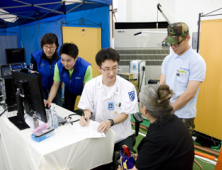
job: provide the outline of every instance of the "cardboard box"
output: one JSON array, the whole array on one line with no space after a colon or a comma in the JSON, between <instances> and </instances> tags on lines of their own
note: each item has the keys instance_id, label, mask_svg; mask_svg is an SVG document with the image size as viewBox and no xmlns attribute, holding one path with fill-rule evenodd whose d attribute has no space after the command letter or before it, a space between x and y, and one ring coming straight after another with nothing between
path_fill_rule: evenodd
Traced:
<instances>
[{"instance_id":1,"label":"cardboard box","mask_svg":"<svg viewBox=\"0 0 222 170\"><path fill-rule=\"evenodd\" d=\"M137 92L138 92L138 80L137 79L133 79L134 75L135 74L127 73L120 73L120 77L121 77L129 81L134 85Z\"/></svg>"},{"instance_id":2,"label":"cardboard box","mask_svg":"<svg viewBox=\"0 0 222 170\"><path fill-rule=\"evenodd\" d=\"M138 80L129 80L135 87L135 88L138 93L138 87L139 89L138 84Z\"/></svg>"},{"instance_id":3,"label":"cardboard box","mask_svg":"<svg viewBox=\"0 0 222 170\"><path fill-rule=\"evenodd\" d=\"M133 78L134 74L128 73L120 73L120 77L121 77L127 80L133 80Z\"/></svg>"}]
</instances>

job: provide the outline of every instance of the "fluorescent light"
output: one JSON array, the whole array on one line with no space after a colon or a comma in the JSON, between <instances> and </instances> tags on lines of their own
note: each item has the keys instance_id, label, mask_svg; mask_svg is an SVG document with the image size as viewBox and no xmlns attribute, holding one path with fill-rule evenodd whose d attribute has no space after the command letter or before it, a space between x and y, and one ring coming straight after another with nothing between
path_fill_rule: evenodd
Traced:
<instances>
[{"instance_id":1,"label":"fluorescent light","mask_svg":"<svg viewBox=\"0 0 222 170\"><path fill-rule=\"evenodd\" d=\"M13 15L2 9L0 9L0 18L5 21L14 23L17 19L17 16L15 15Z\"/></svg>"},{"instance_id":2,"label":"fluorescent light","mask_svg":"<svg viewBox=\"0 0 222 170\"><path fill-rule=\"evenodd\" d=\"M62 0L62 2L65 2L65 5L68 5L76 3L82 3L84 1L82 0Z\"/></svg>"}]
</instances>

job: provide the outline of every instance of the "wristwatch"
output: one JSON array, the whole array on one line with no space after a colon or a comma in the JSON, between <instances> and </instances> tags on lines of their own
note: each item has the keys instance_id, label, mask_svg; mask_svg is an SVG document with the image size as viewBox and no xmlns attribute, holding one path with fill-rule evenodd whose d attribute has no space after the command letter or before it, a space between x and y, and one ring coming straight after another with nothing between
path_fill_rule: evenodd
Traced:
<instances>
[{"instance_id":1,"label":"wristwatch","mask_svg":"<svg viewBox=\"0 0 222 170\"><path fill-rule=\"evenodd\" d=\"M108 119L110 122L112 127L114 124L114 123L113 119Z\"/></svg>"}]
</instances>

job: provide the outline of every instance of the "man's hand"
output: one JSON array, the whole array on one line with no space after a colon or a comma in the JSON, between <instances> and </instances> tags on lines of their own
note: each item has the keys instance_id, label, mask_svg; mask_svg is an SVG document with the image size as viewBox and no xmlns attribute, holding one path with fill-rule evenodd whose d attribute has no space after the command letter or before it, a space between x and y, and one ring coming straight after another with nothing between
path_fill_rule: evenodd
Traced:
<instances>
[{"instance_id":1,"label":"man's hand","mask_svg":"<svg viewBox=\"0 0 222 170\"><path fill-rule=\"evenodd\" d=\"M101 122L97 130L99 133L103 133L102 132L106 133L109 129L111 126L111 122L108 120Z\"/></svg>"},{"instance_id":2,"label":"man's hand","mask_svg":"<svg viewBox=\"0 0 222 170\"><path fill-rule=\"evenodd\" d=\"M82 126L86 126L88 124L89 120L88 116L84 115L82 116L81 117L79 121L80 125Z\"/></svg>"},{"instance_id":3,"label":"man's hand","mask_svg":"<svg viewBox=\"0 0 222 170\"><path fill-rule=\"evenodd\" d=\"M88 124L89 120L91 117L91 111L90 111L86 109L87 110L83 110L82 116L80 118L79 122L81 126L86 126Z\"/></svg>"},{"instance_id":4,"label":"man's hand","mask_svg":"<svg viewBox=\"0 0 222 170\"><path fill-rule=\"evenodd\" d=\"M47 107L51 107L51 102L49 100L45 100L47 101L44 101L44 106Z\"/></svg>"}]
</instances>

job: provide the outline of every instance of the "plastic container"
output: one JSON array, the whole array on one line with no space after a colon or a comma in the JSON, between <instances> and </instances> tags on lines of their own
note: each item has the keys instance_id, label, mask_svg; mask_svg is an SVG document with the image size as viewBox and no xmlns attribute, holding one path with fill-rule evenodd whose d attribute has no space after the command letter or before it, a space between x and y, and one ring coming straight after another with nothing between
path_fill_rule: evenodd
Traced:
<instances>
[{"instance_id":1,"label":"plastic container","mask_svg":"<svg viewBox=\"0 0 222 170\"><path fill-rule=\"evenodd\" d=\"M52 121L52 125L54 128L54 129L58 128L58 122L57 113L55 109L55 107L51 107L50 111L51 109Z\"/></svg>"},{"instance_id":2,"label":"plastic container","mask_svg":"<svg viewBox=\"0 0 222 170\"><path fill-rule=\"evenodd\" d=\"M36 117L36 113L34 114L33 115L33 119L34 129L38 128L39 126L39 121L37 115Z\"/></svg>"},{"instance_id":3,"label":"plastic container","mask_svg":"<svg viewBox=\"0 0 222 170\"><path fill-rule=\"evenodd\" d=\"M45 111L46 111L47 121L49 125L50 128L51 126L52 128L53 124L52 120L53 122L52 118L51 109L50 108L46 108Z\"/></svg>"},{"instance_id":4,"label":"plastic container","mask_svg":"<svg viewBox=\"0 0 222 170\"><path fill-rule=\"evenodd\" d=\"M23 64L24 69L25 68L27 68L27 66L25 62Z\"/></svg>"}]
</instances>

